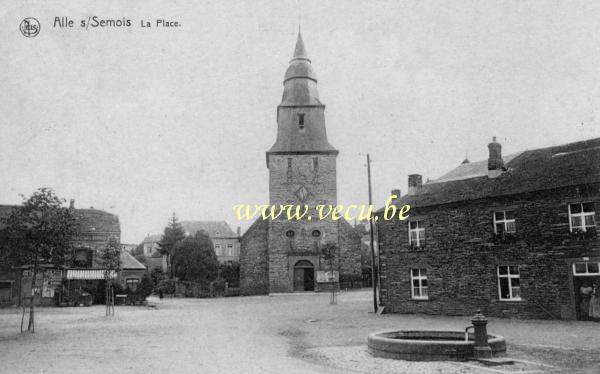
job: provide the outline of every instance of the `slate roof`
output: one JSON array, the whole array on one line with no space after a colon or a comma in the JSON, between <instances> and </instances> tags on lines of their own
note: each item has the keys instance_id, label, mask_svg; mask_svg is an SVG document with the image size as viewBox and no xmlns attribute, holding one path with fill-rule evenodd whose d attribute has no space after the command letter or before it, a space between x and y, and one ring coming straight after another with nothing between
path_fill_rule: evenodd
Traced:
<instances>
[{"instance_id":1,"label":"slate roof","mask_svg":"<svg viewBox=\"0 0 600 374\"><path fill-rule=\"evenodd\" d=\"M463 164L438 179L425 183L417 193L410 195L405 195L396 201L396 205L427 206L506 195L517 194L584 184L600 182L600 138L533 150L524 151L504 159L507 170L496 178L487 178L487 161Z\"/></svg>"},{"instance_id":2,"label":"slate roof","mask_svg":"<svg viewBox=\"0 0 600 374\"><path fill-rule=\"evenodd\" d=\"M324 112L324 105L319 98L316 74L308 57L301 34L299 33L294 53L284 77L284 89L281 103L278 107L277 115L278 129L275 144L268 150L267 154L311 153L328 154L338 154L337 150L328 142L326 134ZM305 114L303 127L298 126L296 114L301 112Z\"/></svg>"},{"instance_id":3,"label":"slate roof","mask_svg":"<svg viewBox=\"0 0 600 374\"><path fill-rule=\"evenodd\" d=\"M82 232L120 233L120 223L117 215L96 209L75 209L75 216ZM0 219L8 216L13 208L21 206L19 205L0 205Z\"/></svg>"},{"instance_id":4,"label":"slate roof","mask_svg":"<svg viewBox=\"0 0 600 374\"><path fill-rule=\"evenodd\" d=\"M121 267L122 269L133 270L137 269L141 269L142 270L147 268L129 253L125 251L121 251L120 253Z\"/></svg>"},{"instance_id":5,"label":"slate roof","mask_svg":"<svg viewBox=\"0 0 600 374\"><path fill-rule=\"evenodd\" d=\"M237 238L237 235L230 227L225 221L182 221L181 223L185 230L188 235L195 235L198 231L202 230L206 232L211 239L220 238Z\"/></svg>"},{"instance_id":6,"label":"slate roof","mask_svg":"<svg viewBox=\"0 0 600 374\"><path fill-rule=\"evenodd\" d=\"M80 225L81 232L92 232L115 233L120 233L120 223L117 215L96 209L75 209L75 214Z\"/></svg>"}]
</instances>

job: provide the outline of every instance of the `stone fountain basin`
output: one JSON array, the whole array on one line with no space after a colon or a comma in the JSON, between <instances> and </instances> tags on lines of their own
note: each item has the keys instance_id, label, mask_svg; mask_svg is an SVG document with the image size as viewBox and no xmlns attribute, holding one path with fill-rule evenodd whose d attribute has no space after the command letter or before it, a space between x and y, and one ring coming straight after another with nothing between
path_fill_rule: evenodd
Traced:
<instances>
[{"instance_id":1,"label":"stone fountain basin","mask_svg":"<svg viewBox=\"0 0 600 374\"><path fill-rule=\"evenodd\" d=\"M373 356L386 358L415 361L438 361L442 360L463 361L473 356L474 336L471 332L465 342L465 333L460 331L413 330L402 330L400 331L386 331L371 333L368 338L368 349ZM506 344L503 336L487 334L493 357L497 357L506 352Z\"/></svg>"}]
</instances>

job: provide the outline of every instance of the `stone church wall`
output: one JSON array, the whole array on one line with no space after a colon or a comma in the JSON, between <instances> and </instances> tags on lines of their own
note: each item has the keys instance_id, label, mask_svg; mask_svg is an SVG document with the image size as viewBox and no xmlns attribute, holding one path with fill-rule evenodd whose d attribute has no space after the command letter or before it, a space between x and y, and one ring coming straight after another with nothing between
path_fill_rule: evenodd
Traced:
<instances>
[{"instance_id":1,"label":"stone church wall","mask_svg":"<svg viewBox=\"0 0 600 374\"><path fill-rule=\"evenodd\" d=\"M241 238L240 261L240 293L243 295L248 295L269 294L268 267L268 222L259 218L247 231Z\"/></svg>"}]
</instances>

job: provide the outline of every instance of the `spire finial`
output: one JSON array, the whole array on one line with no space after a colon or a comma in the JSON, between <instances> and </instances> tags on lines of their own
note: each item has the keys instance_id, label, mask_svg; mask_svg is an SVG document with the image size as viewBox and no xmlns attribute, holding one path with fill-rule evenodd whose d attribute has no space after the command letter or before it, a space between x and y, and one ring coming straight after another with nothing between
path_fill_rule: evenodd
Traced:
<instances>
[{"instance_id":1,"label":"spire finial","mask_svg":"<svg viewBox=\"0 0 600 374\"><path fill-rule=\"evenodd\" d=\"M310 61L307 54L302 37L301 32L300 25L299 25L297 41L295 48L294 54L292 60L298 59L302 59Z\"/></svg>"}]
</instances>

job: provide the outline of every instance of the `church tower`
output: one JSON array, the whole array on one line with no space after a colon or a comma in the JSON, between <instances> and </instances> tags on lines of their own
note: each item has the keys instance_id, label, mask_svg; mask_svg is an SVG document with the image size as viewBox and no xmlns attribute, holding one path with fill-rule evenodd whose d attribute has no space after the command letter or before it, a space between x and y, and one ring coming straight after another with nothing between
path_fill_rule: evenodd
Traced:
<instances>
[{"instance_id":1,"label":"church tower","mask_svg":"<svg viewBox=\"0 0 600 374\"><path fill-rule=\"evenodd\" d=\"M336 160L338 152L327 140L324 112L325 106L319 99L316 75L306 51L302 37L299 32L293 56L284 75L282 100L277 109L277 136L274 144L266 153L266 160L269 173L269 206L287 205L307 207L307 214L302 220L288 219L286 212L275 219L257 219L241 237L240 264L240 294L247 295L327 290L338 281L338 275L356 277L361 275L361 236L344 218L336 221L330 219L318 220L316 205L332 206L337 206ZM337 249L333 263L323 257L321 250L326 243L334 243ZM327 274L335 274L331 280Z\"/></svg>"},{"instance_id":2,"label":"church tower","mask_svg":"<svg viewBox=\"0 0 600 374\"><path fill-rule=\"evenodd\" d=\"M325 270L319 255L321 245L326 242L338 242L338 224L332 221L319 221L314 207L319 204L337 205L336 164L338 151L327 141L324 111L326 106L320 101L317 88L317 77L307 54L301 34L299 32L293 57L285 74L283 83L284 87L282 100L277 109L277 135L275 143L266 154L269 173L269 193L270 205L307 205L312 218L294 222L285 217L270 221L268 240L269 251L268 255L270 292L310 291L318 287L316 278L318 270Z\"/></svg>"}]
</instances>

